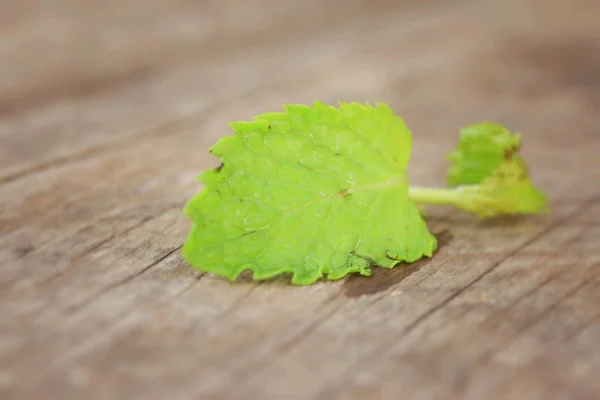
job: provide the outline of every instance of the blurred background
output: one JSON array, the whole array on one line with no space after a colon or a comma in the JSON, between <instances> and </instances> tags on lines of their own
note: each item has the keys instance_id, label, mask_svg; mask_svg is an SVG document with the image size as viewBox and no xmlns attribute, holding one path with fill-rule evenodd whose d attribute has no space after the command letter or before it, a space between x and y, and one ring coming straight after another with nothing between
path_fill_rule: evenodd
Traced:
<instances>
[{"instance_id":1,"label":"blurred background","mask_svg":"<svg viewBox=\"0 0 600 400\"><path fill-rule=\"evenodd\" d=\"M590 121L575 114L598 106L600 59L600 1L594 0L333 0L329 1L233 0L103 0L4 0L0 14L0 170L5 179L41 163L54 162L64 156L130 137L150 128L200 115L204 128L195 138L204 146L227 132L225 121L248 118L257 113L277 109L284 103L355 101L389 101L415 131L428 137L454 136L460 125L483 119L495 119L525 132L535 118L535 131L557 127L557 123L535 112L549 113L571 125L574 119L585 128ZM428 142L423 138L417 152L427 152ZM551 129L546 134L561 136Z\"/></svg>"}]
</instances>

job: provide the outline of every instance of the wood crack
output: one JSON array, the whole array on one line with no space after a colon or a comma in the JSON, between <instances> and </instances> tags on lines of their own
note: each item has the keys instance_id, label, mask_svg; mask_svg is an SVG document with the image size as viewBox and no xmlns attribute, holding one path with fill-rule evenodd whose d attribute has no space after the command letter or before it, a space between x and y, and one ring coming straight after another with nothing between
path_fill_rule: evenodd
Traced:
<instances>
[{"instance_id":1,"label":"wood crack","mask_svg":"<svg viewBox=\"0 0 600 400\"><path fill-rule=\"evenodd\" d=\"M64 277L76 268L80 266L77 262L97 250L108 243L121 237L138 228L171 210L174 207L171 205L158 211L155 214L144 217L130 227L120 231L111 233L110 235L93 244L88 248L81 252L75 255L72 259L68 260L68 265L64 269L57 271L39 282L39 285L44 286ZM22 279L22 276L18 276L7 282L0 287L4 293L8 293L9 289L20 280ZM76 234L87 228L85 227L77 231Z\"/></svg>"},{"instance_id":2,"label":"wood crack","mask_svg":"<svg viewBox=\"0 0 600 400\"><path fill-rule=\"evenodd\" d=\"M147 272L158 265L183 247L183 245L180 245L166 252L160 256L153 262L145 266L135 273L108 285L93 295L77 304L72 306L67 309L67 314L76 312L80 310L93 302L101 296L122 285L124 285L136 278Z\"/></svg>"}]
</instances>

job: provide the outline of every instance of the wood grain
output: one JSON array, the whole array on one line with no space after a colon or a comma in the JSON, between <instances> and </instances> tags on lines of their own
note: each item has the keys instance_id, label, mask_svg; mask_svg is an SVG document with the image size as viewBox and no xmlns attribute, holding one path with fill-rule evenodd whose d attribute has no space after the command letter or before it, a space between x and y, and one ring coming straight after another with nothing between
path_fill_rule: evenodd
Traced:
<instances>
[{"instance_id":1,"label":"wood grain","mask_svg":"<svg viewBox=\"0 0 600 400\"><path fill-rule=\"evenodd\" d=\"M27 0L6 6L0 16L0 398L5 399L138 399L456 399L592 399L599 398L600 272L600 119L599 115L600 30L595 23L600 4L593 1L416 1L246 2L134 0L104 2ZM410 179L423 185L443 185L446 155L456 141L458 127L479 120L498 120L523 133L525 154L535 179L551 196L551 216L506 218L483 222L452 209L431 208L428 223L441 245L433 258L390 270L375 269L374 275L293 288L284 277L256 283L245 276L235 283L191 269L178 253L191 224L181 213L184 202L197 191L196 173L217 163L206 152L218 137L228 134L227 122L279 109L282 104L314 101L388 101L415 132Z\"/></svg>"}]
</instances>

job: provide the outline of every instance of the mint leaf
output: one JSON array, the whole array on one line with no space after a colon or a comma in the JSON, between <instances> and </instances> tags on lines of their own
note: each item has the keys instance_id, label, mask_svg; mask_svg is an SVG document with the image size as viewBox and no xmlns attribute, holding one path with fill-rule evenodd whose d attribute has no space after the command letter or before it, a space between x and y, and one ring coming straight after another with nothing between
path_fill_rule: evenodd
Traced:
<instances>
[{"instance_id":1,"label":"mint leaf","mask_svg":"<svg viewBox=\"0 0 600 400\"><path fill-rule=\"evenodd\" d=\"M192 265L201 270L234 279L244 270L252 270L254 279L265 279L287 272L293 274L292 283L309 284L324 276L330 279L338 279L355 272L369 276L371 265L390 268L402 261L413 262L424 256L431 256L436 246L436 240L429 232L414 203L408 199L407 167L412 145L411 134L402 119L396 117L387 105L379 104L375 107L353 103L341 103L339 109L315 101L314 106L290 105L284 107L285 112L260 114L253 121L230 123L236 135L220 139L210 152L221 159L222 167L202 173L200 180L206 187L186 204L185 213L195 222L183 249L183 256Z\"/></svg>"},{"instance_id":2,"label":"mint leaf","mask_svg":"<svg viewBox=\"0 0 600 400\"><path fill-rule=\"evenodd\" d=\"M472 212L482 217L491 217L504 214L535 214L547 212L547 198L531 181L526 164L519 153L521 146L521 134L512 134L509 129L497 123L485 122L473 124L462 129L460 140L456 148L449 156L451 163L447 176L449 186L458 188L456 206Z\"/></svg>"},{"instance_id":3,"label":"mint leaf","mask_svg":"<svg viewBox=\"0 0 600 400\"><path fill-rule=\"evenodd\" d=\"M472 185L463 187L465 201L468 203L470 198L471 210L482 217L491 217L504 214L540 214L548 212L546 196L537 188L533 184L528 175L526 166L519 157L505 160L487 177L478 185ZM478 207L474 199L480 199ZM465 209L470 209L466 205Z\"/></svg>"},{"instance_id":4,"label":"mint leaf","mask_svg":"<svg viewBox=\"0 0 600 400\"><path fill-rule=\"evenodd\" d=\"M491 122L481 122L460 129L460 139L455 149L449 156L451 164L447 174L447 180L450 187L465 185L477 184L487 177L506 159L512 159L520 149L521 141L521 135L511 133L509 129L499 124Z\"/></svg>"}]
</instances>

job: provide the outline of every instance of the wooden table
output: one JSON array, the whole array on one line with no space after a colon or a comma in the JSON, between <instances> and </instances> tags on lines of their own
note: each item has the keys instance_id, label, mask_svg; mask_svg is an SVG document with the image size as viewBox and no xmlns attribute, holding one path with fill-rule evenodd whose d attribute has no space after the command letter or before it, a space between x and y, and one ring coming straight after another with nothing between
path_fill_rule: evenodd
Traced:
<instances>
[{"instance_id":1,"label":"wooden table","mask_svg":"<svg viewBox=\"0 0 600 400\"><path fill-rule=\"evenodd\" d=\"M416 1L371 0L301 1L26 0L3 3L0 20L0 399L18 399L567 399L600 399L600 32L598 0ZM194 178L201 170L218 164L206 151L220 136L231 134L226 122L281 109L282 103L309 103L313 101L387 101L415 132L410 178L419 185L444 185L445 155L454 146L460 126L481 120L496 120L523 134L524 152L534 179L551 197L552 215L481 222L459 211L432 207L429 225L442 246L431 260L334 282L294 288L281 278L257 284L247 279L232 283L187 267L179 250L192 223L181 213L184 202L200 189Z\"/></svg>"}]
</instances>

